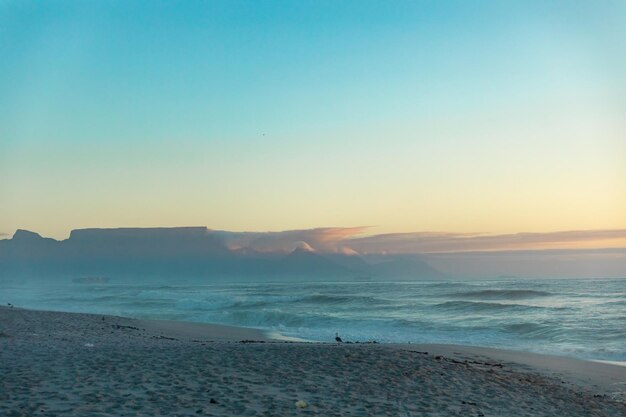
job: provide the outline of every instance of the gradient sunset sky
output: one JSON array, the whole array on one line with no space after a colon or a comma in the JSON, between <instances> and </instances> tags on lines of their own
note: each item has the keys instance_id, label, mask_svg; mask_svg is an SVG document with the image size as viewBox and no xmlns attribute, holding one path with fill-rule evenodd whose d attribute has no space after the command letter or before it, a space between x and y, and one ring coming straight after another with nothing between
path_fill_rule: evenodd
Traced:
<instances>
[{"instance_id":1,"label":"gradient sunset sky","mask_svg":"<svg viewBox=\"0 0 626 417\"><path fill-rule=\"evenodd\" d=\"M626 229L626 1L395 1L222 1L132 1L0 1L0 232L10 235L19 227L62 239L74 228L92 227L208 225L211 229L268 231L333 226L349 227L372 226L367 233L435 232L508 234L523 231L544 233L569 230Z\"/></svg>"}]
</instances>

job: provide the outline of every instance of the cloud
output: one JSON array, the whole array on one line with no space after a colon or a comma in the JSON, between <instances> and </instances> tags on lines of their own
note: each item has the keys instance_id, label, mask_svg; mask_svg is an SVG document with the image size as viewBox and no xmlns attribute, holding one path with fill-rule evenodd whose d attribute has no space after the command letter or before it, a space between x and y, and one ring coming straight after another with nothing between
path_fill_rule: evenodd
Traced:
<instances>
[{"instance_id":1,"label":"cloud","mask_svg":"<svg viewBox=\"0 0 626 417\"><path fill-rule=\"evenodd\" d=\"M261 252L289 252L302 245L302 241L316 251L329 252L335 252L340 250L344 241L349 238L357 236L365 232L369 228L365 227L330 227L328 228L322 228L295 230L276 232L241 232L213 231L211 232L222 238L224 243L231 249L249 248Z\"/></svg>"},{"instance_id":2,"label":"cloud","mask_svg":"<svg viewBox=\"0 0 626 417\"><path fill-rule=\"evenodd\" d=\"M454 233L432 232L397 233L362 236L371 228L367 227L331 227L277 232L244 232L210 231L215 235L220 236L226 246L232 249L246 248L262 252L289 252L305 243L315 251L339 253L383 254L468 252L481 251L542 250L549 249L570 249L618 247L626 247L626 229L546 232L547 233L522 233L493 235L481 233Z\"/></svg>"},{"instance_id":3,"label":"cloud","mask_svg":"<svg viewBox=\"0 0 626 417\"><path fill-rule=\"evenodd\" d=\"M565 231L541 233L524 233L493 235L482 234L432 233L427 232L411 233L384 234L365 237L355 237L346 242L350 247L361 253L380 253L384 251L388 253L420 253L521 250L615 247L626 246L626 229L608 230Z\"/></svg>"}]
</instances>

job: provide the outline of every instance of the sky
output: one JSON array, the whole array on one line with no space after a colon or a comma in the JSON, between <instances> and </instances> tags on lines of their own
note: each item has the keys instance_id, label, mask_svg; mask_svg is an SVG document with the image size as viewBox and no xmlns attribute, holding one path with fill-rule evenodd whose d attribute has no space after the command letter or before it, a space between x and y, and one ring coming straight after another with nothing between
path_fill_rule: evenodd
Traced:
<instances>
[{"instance_id":1,"label":"sky","mask_svg":"<svg viewBox=\"0 0 626 417\"><path fill-rule=\"evenodd\" d=\"M275 231L326 227L363 228L365 234L388 235L431 233L506 236L522 232L547 234L566 231L623 231L626 226L626 3L622 1L414 1L410 2L332 1L141 1L41 2L0 0L0 233L10 236L19 227L59 239L67 238L71 229L93 227L205 226L231 231ZM576 247L578 241L565 239L567 248Z\"/></svg>"}]
</instances>

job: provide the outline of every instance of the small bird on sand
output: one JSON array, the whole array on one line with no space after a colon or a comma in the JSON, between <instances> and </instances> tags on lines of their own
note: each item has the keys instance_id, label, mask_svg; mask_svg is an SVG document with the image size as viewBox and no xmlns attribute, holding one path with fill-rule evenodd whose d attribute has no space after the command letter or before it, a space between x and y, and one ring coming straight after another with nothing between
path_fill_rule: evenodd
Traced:
<instances>
[{"instance_id":1,"label":"small bird on sand","mask_svg":"<svg viewBox=\"0 0 626 417\"><path fill-rule=\"evenodd\" d=\"M341 338L339 337L338 333L336 333L336 337L335 338L336 342L341 343L343 342Z\"/></svg>"}]
</instances>

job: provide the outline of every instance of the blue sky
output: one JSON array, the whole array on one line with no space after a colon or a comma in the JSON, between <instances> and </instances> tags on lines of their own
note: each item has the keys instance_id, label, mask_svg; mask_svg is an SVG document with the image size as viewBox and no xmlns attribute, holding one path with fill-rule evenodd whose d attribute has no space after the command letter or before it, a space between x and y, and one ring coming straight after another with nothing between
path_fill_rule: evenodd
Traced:
<instances>
[{"instance_id":1,"label":"blue sky","mask_svg":"<svg viewBox=\"0 0 626 417\"><path fill-rule=\"evenodd\" d=\"M206 225L228 230L277 230L325 226L374 226L377 231L502 232L626 228L626 120L626 5L622 2L322 2L68 2L0 2L0 231L9 233L21 226L62 238L74 227Z\"/></svg>"}]
</instances>

